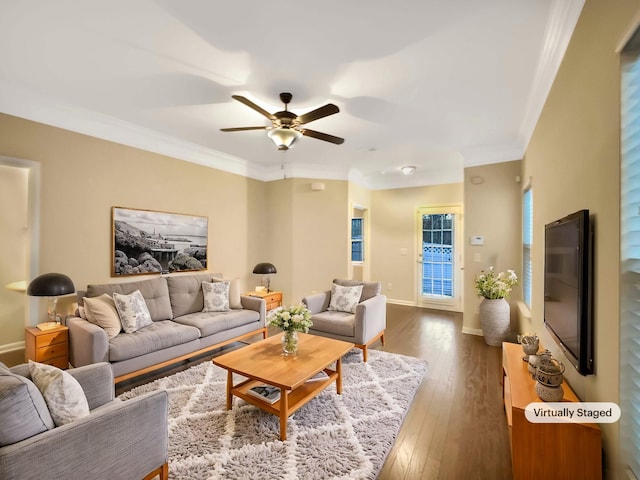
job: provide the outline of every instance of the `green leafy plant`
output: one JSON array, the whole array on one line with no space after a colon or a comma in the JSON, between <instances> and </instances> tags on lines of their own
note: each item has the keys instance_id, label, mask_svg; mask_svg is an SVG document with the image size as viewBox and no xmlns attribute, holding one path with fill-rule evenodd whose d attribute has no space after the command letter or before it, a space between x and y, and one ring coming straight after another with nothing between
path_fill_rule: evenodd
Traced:
<instances>
[{"instance_id":1,"label":"green leafy plant","mask_svg":"<svg viewBox=\"0 0 640 480\"><path fill-rule=\"evenodd\" d=\"M518 280L514 270L508 270L505 272L495 273L493 265L486 270L484 270L475 278L475 286L479 296L489 299L499 299L507 297L511 291L513 286L517 284Z\"/></svg>"},{"instance_id":2,"label":"green leafy plant","mask_svg":"<svg viewBox=\"0 0 640 480\"><path fill-rule=\"evenodd\" d=\"M268 317L268 325L280 328L286 332L291 332L295 331L299 332L308 333L309 328L313 325L311 318L311 311L302 304L285 307L281 307L274 310Z\"/></svg>"}]
</instances>

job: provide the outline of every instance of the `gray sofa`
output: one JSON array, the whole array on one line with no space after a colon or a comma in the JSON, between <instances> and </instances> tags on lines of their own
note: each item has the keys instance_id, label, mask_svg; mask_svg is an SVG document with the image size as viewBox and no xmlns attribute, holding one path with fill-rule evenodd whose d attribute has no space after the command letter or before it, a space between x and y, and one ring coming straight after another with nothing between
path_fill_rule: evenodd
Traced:
<instances>
[{"instance_id":1,"label":"gray sofa","mask_svg":"<svg viewBox=\"0 0 640 480\"><path fill-rule=\"evenodd\" d=\"M157 277L133 282L93 285L88 286L86 292L79 292L79 311L83 304L83 296L96 297L105 293L110 295L114 293L129 294L137 290L141 292L153 321L152 325L146 326L132 333L121 333L110 339L104 329L79 316L69 316L66 321L69 328L70 362L75 367L101 362L109 362L112 366L116 383L170 364L196 356L228 344L260 333L266 338L266 306L264 300L256 297L241 296L236 292L239 302L233 302L230 294L230 310L225 312L203 312L204 300L201 282L222 281L222 276L218 274L198 274Z\"/></svg>"},{"instance_id":2,"label":"gray sofa","mask_svg":"<svg viewBox=\"0 0 640 480\"><path fill-rule=\"evenodd\" d=\"M148 393L124 402L114 397L113 372L107 363L67 370L80 384L87 398L90 411L89 415L58 427L54 427L45 401L35 385L30 381L29 366L25 364L8 369L0 363L0 423L2 430L0 441L0 479L7 480L77 479L114 480L142 479L160 476L161 480L168 479L168 394L164 391Z\"/></svg>"}]
</instances>

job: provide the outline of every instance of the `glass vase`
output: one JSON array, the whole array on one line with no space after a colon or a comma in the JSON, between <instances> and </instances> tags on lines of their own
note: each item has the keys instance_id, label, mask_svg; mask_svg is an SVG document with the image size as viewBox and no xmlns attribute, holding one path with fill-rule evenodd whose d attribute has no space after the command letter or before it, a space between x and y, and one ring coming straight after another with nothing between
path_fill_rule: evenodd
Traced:
<instances>
[{"instance_id":1,"label":"glass vase","mask_svg":"<svg viewBox=\"0 0 640 480\"><path fill-rule=\"evenodd\" d=\"M298 336L296 331L285 331L281 339L283 351L285 355L293 355L297 353L298 345Z\"/></svg>"}]
</instances>

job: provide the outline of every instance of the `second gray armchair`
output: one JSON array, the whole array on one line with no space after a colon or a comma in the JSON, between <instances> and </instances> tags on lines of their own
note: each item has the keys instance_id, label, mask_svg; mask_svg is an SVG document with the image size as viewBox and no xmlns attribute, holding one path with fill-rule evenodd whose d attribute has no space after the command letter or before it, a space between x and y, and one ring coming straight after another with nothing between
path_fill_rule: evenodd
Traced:
<instances>
[{"instance_id":1,"label":"second gray armchair","mask_svg":"<svg viewBox=\"0 0 640 480\"><path fill-rule=\"evenodd\" d=\"M350 280L334 279L333 283L340 286L353 286L362 285L362 293L353 313L339 310L330 310L332 289L308 296L301 300L311 312L313 325L308 333L354 343L359 348L363 351L363 359L366 363L368 356L367 347L379 339L384 346L384 334L386 327L386 296L381 294L381 282L365 282Z\"/></svg>"}]
</instances>

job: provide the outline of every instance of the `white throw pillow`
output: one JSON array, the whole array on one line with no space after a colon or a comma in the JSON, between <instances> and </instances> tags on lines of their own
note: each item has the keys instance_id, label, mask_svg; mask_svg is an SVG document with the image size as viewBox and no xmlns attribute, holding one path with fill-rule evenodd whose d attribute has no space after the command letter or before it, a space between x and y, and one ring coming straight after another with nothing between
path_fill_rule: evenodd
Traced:
<instances>
[{"instance_id":1,"label":"white throw pillow","mask_svg":"<svg viewBox=\"0 0 640 480\"><path fill-rule=\"evenodd\" d=\"M54 366L34 362L30 360L29 367L31 379L43 396L55 425L60 426L87 416L90 412L86 396L81 386L77 380L68 373Z\"/></svg>"},{"instance_id":2,"label":"white throw pillow","mask_svg":"<svg viewBox=\"0 0 640 480\"><path fill-rule=\"evenodd\" d=\"M107 334L109 339L113 338L121 332L122 326L118 312L114 301L112 297L105 293L97 297L88 298L84 298L84 307L86 318L89 322L97 325L104 329Z\"/></svg>"},{"instance_id":3,"label":"white throw pillow","mask_svg":"<svg viewBox=\"0 0 640 480\"><path fill-rule=\"evenodd\" d=\"M123 328L126 333L132 333L140 329L153 323L148 308L140 291L137 290L128 295L114 293L113 297Z\"/></svg>"},{"instance_id":4,"label":"white throw pillow","mask_svg":"<svg viewBox=\"0 0 640 480\"><path fill-rule=\"evenodd\" d=\"M354 313L359 302L362 293L363 285L349 286L341 286L333 283L332 288L329 309L331 311L339 311L351 313Z\"/></svg>"},{"instance_id":5,"label":"white throw pillow","mask_svg":"<svg viewBox=\"0 0 640 480\"><path fill-rule=\"evenodd\" d=\"M229 305L229 293L230 283L226 281L211 282L213 283L206 282L202 282L202 286L204 299L204 305L203 312L225 312L230 310Z\"/></svg>"}]
</instances>

